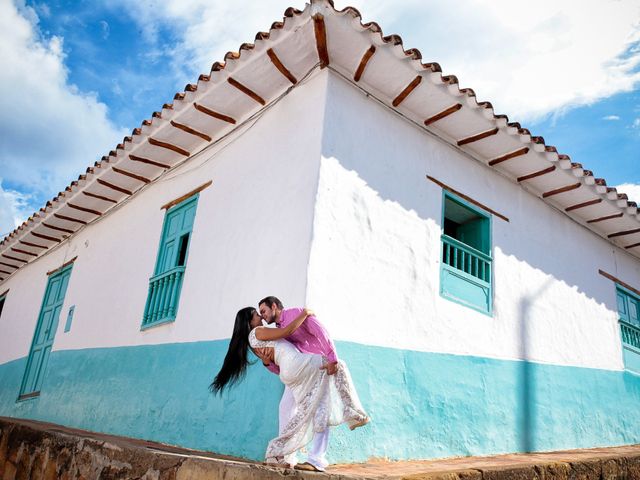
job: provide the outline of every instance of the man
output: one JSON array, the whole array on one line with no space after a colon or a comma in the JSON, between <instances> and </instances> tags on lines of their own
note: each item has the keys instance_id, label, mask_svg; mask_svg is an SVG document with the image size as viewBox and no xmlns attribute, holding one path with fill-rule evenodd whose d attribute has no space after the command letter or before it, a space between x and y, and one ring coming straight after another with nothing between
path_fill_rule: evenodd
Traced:
<instances>
[{"instance_id":1,"label":"man","mask_svg":"<svg viewBox=\"0 0 640 480\"><path fill-rule=\"evenodd\" d=\"M335 374L337 370L337 357L334 345L327 332L314 315L310 315L297 330L286 339L295 345L302 352L322 355L327 359L326 370L329 375ZM290 323L302 312L302 308L296 308L284 309L282 302L274 296L269 296L259 301L259 312L264 322L275 325L280 328L285 327ZM328 464L325 456L328 445L329 429L322 432L315 432L307 460L300 467L323 472ZM279 407L279 432L281 433L295 412L295 403L292 392L286 386ZM255 352L271 372L279 375L279 367L273 363L273 358L266 357L263 352ZM293 466L297 463L296 453L286 457L285 461Z\"/></svg>"}]
</instances>

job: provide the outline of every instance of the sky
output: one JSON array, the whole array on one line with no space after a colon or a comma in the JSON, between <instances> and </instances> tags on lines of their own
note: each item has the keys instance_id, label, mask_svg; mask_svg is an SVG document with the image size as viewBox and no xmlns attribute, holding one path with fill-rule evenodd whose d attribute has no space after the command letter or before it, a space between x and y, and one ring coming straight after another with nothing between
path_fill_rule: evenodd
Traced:
<instances>
[{"instance_id":1,"label":"sky","mask_svg":"<svg viewBox=\"0 0 640 480\"><path fill-rule=\"evenodd\" d=\"M267 31L273 21L280 20L286 7L305 8L302 0L98 0L52 1L0 0L0 175L0 238L10 232L115 146L188 83L196 83L199 73L208 73L213 62L222 60L225 53L253 40L257 31ZM521 0L459 0L444 2L433 0L336 0L336 9L351 5L359 9L365 21L376 21L386 34L397 33L403 38L405 48L419 48L425 62L439 62L444 74L456 74L462 87L473 87L479 101L491 101L496 112L505 114L569 156L640 204L640 0L537 0L534 4Z\"/></svg>"}]
</instances>

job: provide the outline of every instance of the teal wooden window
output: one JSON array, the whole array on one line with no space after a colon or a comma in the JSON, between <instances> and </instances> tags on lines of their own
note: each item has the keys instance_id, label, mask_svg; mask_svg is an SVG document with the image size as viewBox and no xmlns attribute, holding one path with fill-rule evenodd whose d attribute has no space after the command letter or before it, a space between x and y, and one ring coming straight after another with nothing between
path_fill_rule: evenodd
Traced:
<instances>
[{"instance_id":1,"label":"teal wooden window","mask_svg":"<svg viewBox=\"0 0 640 480\"><path fill-rule=\"evenodd\" d=\"M636 295L632 292L617 284L616 292L622 343L625 366L628 369L640 373L640 296Z\"/></svg>"},{"instance_id":2,"label":"teal wooden window","mask_svg":"<svg viewBox=\"0 0 640 480\"><path fill-rule=\"evenodd\" d=\"M491 219L490 215L448 191L443 191L443 227L441 239L441 246L442 254L440 282L440 294L444 297L487 314L492 314L492 267L491 244Z\"/></svg>"},{"instance_id":3,"label":"teal wooden window","mask_svg":"<svg viewBox=\"0 0 640 480\"><path fill-rule=\"evenodd\" d=\"M39 395L58 324L59 318L72 269L72 264L51 275L48 280L42 304L30 350L25 371L20 389L19 400L40 396Z\"/></svg>"},{"instance_id":4,"label":"teal wooden window","mask_svg":"<svg viewBox=\"0 0 640 480\"><path fill-rule=\"evenodd\" d=\"M160 244L154 274L149 281L148 294L143 316L142 329L175 320L187 261L188 251L197 204L198 194L194 196L169 209L165 216Z\"/></svg>"}]
</instances>

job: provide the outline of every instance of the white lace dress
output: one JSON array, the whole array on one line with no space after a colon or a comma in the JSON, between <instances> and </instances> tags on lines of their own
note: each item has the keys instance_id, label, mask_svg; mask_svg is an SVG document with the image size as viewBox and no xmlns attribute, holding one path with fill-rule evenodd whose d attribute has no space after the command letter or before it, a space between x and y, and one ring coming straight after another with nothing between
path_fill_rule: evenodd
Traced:
<instances>
[{"instance_id":1,"label":"white lace dress","mask_svg":"<svg viewBox=\"0 0 640 480\"><path fill-rule=\"evenodd\" d=\"M285 456L302 448L311 440L314 432L324 431L328 427L346 423L350 426L363 423L367 416L359 400L346 364L339 360L336 375L327 375L326 371L320 369L324 362L322 355L303 353L287 340L263 341L256 339L255 328L249 334L250 345L254 348L274 347L274 361L280 367L280 380L291 389L296 403L296 412L282 431L282 434L270 441L265 455L267 460Z\"/></svg>"}]
</instances>

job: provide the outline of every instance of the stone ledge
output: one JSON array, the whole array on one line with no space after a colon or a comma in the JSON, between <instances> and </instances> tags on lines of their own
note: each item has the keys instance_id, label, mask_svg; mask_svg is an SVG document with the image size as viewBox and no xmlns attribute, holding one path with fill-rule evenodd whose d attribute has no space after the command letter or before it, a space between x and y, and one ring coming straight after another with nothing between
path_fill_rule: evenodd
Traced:
<instances>
[{"instance_id":1,"label":"stone ledge","mask_svg":"<svg viewBox=\"0 0 640 480\"><path fill-rule=\"evenodd\" d=\"M306 472L289 469L276 469L242 459L152 442L85 431L37 421L0 417L0 480L90 480L94 479L153 480L202 480L207 479L244 480L257 480L282 478L316 480L330 479L335 480L387 479L402 480L609 480L640 480L640 445L555 452L403 462L374 461L364 464L334 465L325 473Z\"/></svg>"}]
</instances>

